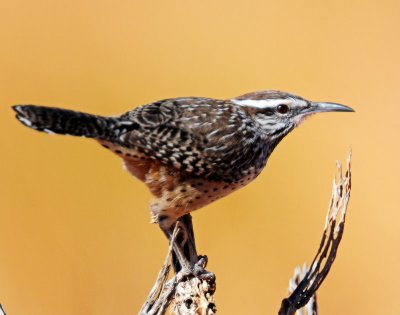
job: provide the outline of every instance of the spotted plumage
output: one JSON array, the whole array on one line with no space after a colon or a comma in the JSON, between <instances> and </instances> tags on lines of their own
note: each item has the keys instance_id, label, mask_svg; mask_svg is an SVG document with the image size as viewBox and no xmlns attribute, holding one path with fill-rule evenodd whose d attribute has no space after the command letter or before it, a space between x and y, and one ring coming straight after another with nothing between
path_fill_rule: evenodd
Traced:
<instances>
[{"instance_id":1,"label":"spotted plumage","mask_svg":"<svg viewBox=\"0 0 400 315\"><path fill-rule=\"evenodd\" d=\"M110 117L97 116L63 109L29 105L14 106L18 119L28 127L44 132L82 136L96 139L105 147L121 157L127 170L134 176L145 183L156 198L151 205L151 211L155 222L169 226L180 216L202 207L242 187L252 181L261 171L265 165L269 156L280 140L302 121L308 115L322 111L348 111L352 109L342 105L331 103L314 103L289 93L274 91L262 91L247 94L228 100L195 97L177 98L162 100L139 107L120 116Z\"/></svg>"}]
</instances>

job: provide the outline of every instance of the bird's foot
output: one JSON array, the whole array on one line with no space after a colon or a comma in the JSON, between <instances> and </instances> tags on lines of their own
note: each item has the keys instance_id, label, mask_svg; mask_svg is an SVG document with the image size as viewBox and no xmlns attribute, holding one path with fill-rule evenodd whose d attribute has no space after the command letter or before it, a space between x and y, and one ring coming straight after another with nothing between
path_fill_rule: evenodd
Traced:
<instances>
[{"instance_id":1,"label":"bird's foot","mask_svg":"<svg viewBox=\"0 0 400 315\"><path fill-rule=\"evenodd\" d=\"M178 272L177 277L181 280L185 278L194 278L194 277L207 282L210 285L214 285L216 280L215 274L206 270L205 268L207 264L208 260L207 256L203 255L205 256L198 256L198 258L197 262L192 265L188 268L187 265Z\"/></svg>"},{"instance_id":2,"label":"bird's foot","mask_svg":"<svg viewBox=\"0 0 400 315\"><path fill-rule=\"evenodd\" d=\"M215 283L215 275L205 269L208 262L207 256L202 256L197 254L194 237L192 224L190 215L186 215L175 222L172 228L163 226L161 223L160 226L169 239L173 250L172 257L172 262L177 278L181 279L192 278L196 277L201 280L204 280L211 284Z\"/></svg>"},{"instance_id":3,"label":"bird's foot","mask_svg":"<svg viewBox=\"0 0 400 315\"><path fill-rule=\"evenodd\" d=\"M204 255L202 256L198 256L198 260L194 266L193 267L194 275L200 279L202 280L206 280L208 282L215 282L215 274L206 270L205 268L208 262L208 257Z\"/></svg>"}]
</instances>

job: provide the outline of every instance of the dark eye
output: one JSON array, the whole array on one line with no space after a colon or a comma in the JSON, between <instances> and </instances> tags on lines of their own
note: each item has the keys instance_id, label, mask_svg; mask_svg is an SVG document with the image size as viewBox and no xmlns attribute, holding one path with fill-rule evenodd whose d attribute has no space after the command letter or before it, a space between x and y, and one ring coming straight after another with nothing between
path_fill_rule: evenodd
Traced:
<instances>
[{"instance_id":1,"label":"dark eye","mask_svg":"<svg viewBox=\"0 0 400 315\"><path fill-rule=\"evenodd\" d=\"M284 104L281 104L277 106L277 112L281 114L285 114L289 111L289 107L288 106Z\"/></svg>"}]
</instances>

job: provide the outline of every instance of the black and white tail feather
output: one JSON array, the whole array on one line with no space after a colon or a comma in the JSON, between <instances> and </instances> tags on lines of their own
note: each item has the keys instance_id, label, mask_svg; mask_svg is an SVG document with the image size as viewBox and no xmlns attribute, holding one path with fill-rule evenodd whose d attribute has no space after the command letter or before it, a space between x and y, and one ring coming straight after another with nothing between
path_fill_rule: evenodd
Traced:
<instances>
[{"instance_id":1,"label":"black and white tail feather","mask_svg":"<svg viewBox=\"0 0 400 315\"><path fill-rule=\"evenodd\" d=\"M128 130L133 122L123 121L114 117L106 117L79 112L65 109L50 107L31 105L16 105L11 108L17 113L16 117L21 123L30 128L51 134L58 134L78 136L103 140L112 140Z\"/></svg>"}]
</instances>

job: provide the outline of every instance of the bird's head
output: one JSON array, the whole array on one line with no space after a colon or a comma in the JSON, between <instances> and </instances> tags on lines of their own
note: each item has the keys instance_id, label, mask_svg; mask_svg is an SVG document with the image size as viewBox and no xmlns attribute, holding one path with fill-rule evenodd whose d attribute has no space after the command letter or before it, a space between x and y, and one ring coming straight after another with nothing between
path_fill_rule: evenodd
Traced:
<instances>
[{"instance_id":1,"label":"bird's head","mask_svg":"<svg viewBox=\"0 0 400 315\"><path fill-rule=\"evenodd\" d=\"M281 139L302 122L307 117L313 114L323 112L353 112L354 110L347 106L335 103L325 102L314 102L306 100L298 96L285 92L270 90L262 91L250 93L231 99L231 102L244 108L254 119L269 138Z\"/></svg>"}]
</instances>

